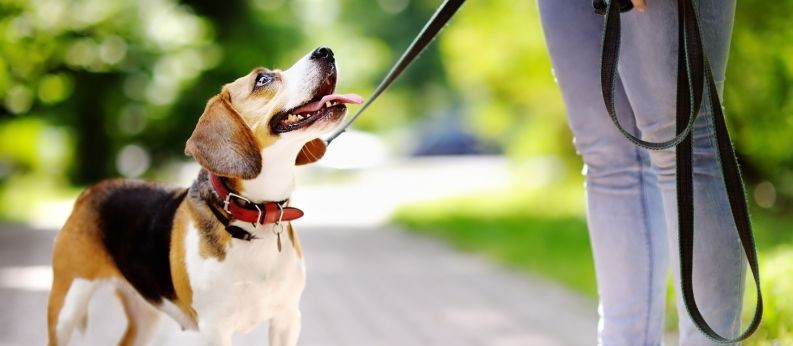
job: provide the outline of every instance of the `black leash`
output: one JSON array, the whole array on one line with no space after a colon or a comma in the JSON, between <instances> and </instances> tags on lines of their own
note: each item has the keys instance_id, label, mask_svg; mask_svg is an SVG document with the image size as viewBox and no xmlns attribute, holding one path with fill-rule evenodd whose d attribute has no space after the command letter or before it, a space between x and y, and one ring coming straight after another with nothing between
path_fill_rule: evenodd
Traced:
<instances>
[{"instance_id":1,"label":"black leash","mask_svg":"<svg viewBox=\"0 0 793 346\"><path fill-rule=\"evenodd\" d=\"M327 146L337 137L345 132L348 127L358 118L379 95L389 87L392 83L417 57L438 34L465 1L466 0L446 0L436 11L415 39L386 76L380 83L370 97L356 114L350 118L347 122L325 140Z\"/></svg>"},{"instance_id":2,"label":"black leash","mask_svg":"<svg viewBox=\"0 0 793 346\"><path fill-rule=\"evenodd\" d=\"M676 136L671 140L657 143L644 141L627 132L620 124L615 110L614 92L620 43L620 11L626 11L631 8L629 0L613 0L607 5L603 4L604 0L594 0L595 11L605 15L601 62L601 85L607 110L613 122L626 138L638 146L648 149L659 150L676 146L676 167L681 286L683 299L688 312L697 328L713 341L720 343L732 343L744 340L754 333L759 326L763 310L758 261L742 178L725 122L724 116L709 62L704 53L697 14L691 0L678 0L678 50ZM733 338L723 337L713 330L705 320L696 304L692 283L694 229L693 222L694 212L691 132L702 102L703 90L707 93L713 115L713 123L722 174L735 226L752 273L757 293L756 307L752 321L743 333Z\"/></svg>"}]
</instances>

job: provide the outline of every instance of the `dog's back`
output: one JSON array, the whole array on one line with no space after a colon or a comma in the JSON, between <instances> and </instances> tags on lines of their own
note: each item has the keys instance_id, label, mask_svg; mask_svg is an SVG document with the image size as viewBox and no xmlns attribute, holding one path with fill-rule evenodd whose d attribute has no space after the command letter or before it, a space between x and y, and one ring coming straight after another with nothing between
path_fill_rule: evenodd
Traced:
<instances>
[{"instance_id":1,"label":"dog's back","mask_svg":"<svg viewBox=\"0 0 793 346\"><path fill-rule=\"evenodd\" d=\"M97 283L114 279L129 283L137 293L151 303L156 303L166 299L174 299L175 295L169 260L169 248L174 215L186 196L187 189L178 189L148 182L116 179L101 182L86 189L76 200L72 213L56 238L53 251L53 286L50 296L48 311L48 322L51 344L64 344L68 342L72 330L84 323L87 304ZM128 316L133 313L135 302L130 302L132 292L118 292ZM133 342L135 335L127 335L123 343Z\"/></svg>"}]
</instances>

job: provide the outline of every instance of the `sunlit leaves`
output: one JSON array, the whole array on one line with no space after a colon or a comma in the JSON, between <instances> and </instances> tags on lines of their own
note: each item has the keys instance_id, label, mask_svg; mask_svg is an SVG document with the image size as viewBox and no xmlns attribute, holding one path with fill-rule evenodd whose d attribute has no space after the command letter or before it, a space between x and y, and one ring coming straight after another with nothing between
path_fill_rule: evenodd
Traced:
<instances>
[{"instance_id":1,"label":"sunlit leaves","mask_svg":"<svg viewBox=\"0 0 793 346\"><path fill-rule=\"evenodd\" d=\"M469 124L476 133L499 142L505 147L505 151L520 157L555 154L571 155L571 136L568 132L559 90L552 77L551 68L540 27L536 4L530 1L493 0L468 2L441 37L441 48L449 80L462 95L468 111Z\"/></svg>"},{"instance_id":2,"label":"sunlit leaves","mask_svg":"<svg viewBox=\"0 0 793 346\"><path fill-rule=\"evenodd\" d=\"M169 107L186 87L205 71L216 65L222 55L212 41L213 30L209 20L195 14L192 9L173 0L114 1L96 0L10 0L2 2L0 25L0 115L10 114L18 117L0 121L0 128L12 128L25 122L25 117L43 117L46 121L38 123L46 129L56 129L51 124L64 125L78 137L76 169L104 176L115 174L107 164L125 143L134 140L148 124L169 114ZM46 152L29 151L26 158L6 151L0 154L0 165L16 166L21 162L53 160ZM28 132L5 133L13 138L4 140L28 140L24 136L41 137ZM64 140L51 146L62 147L69 144ZM24 164L34 169L43 165Z\"/></svg>"},{"instance_id":3,"label":"sunlit leaves","mask_svg":"<svg viewBox=\"0 0 793 346\"><path fill-rule=\"evenodd\" d=\"M734 141L750 179L763 181L777 192L776 203L765 203L760 199L755 201L769 208L789 208L793 194L793 151L789 149L793 134L793 23L790 19L793 14L793 1L780 1L770 12L763 1L738 1L735 26L727 75L724 99L728 121L733 130Z\"/></svg>"}]
</instances>

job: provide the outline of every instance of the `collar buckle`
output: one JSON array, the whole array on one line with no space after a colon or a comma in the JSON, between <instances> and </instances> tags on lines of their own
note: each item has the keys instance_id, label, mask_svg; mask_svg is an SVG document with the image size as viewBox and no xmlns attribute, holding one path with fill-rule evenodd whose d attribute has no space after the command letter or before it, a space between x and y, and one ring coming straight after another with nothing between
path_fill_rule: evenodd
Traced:
<instances>
[{"instance_id":1,"label":"collar buckle","mask_svg":"<svg viewBox=\"0 0 793 346\"><path fill-rule=\"evenodd\" d=\"M230 191L226 196L225 200L223 202L223 208L229 215L233 215L229 207L231 203L231 198L233 197L242 200L255 207L258 212L258 215L255 224L253 225L264 222L262 221L263 212L259 204L253 202L249 199L243 196L236 194Z\"/></svg>"}]
</instances>

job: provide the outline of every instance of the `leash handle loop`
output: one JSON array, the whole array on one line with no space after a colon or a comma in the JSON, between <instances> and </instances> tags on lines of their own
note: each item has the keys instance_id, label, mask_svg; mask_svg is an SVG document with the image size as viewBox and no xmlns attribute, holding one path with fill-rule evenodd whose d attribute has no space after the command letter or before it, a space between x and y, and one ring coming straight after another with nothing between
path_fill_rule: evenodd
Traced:
<instances>
[{"instance_id":1,"label":"leash handle loop","mask_svg":"<svg viewBox=\"0 0 793 346\"><path fill-rule=\"evenodd\" d=\"M602 90L606 107L613 122L626 138L638 146L656 150L676 146L676 167L681 287L684 304L695 326L712 341L719 343L735 343L746 339L756 331L762 319L763 307L758 260L744 188L735 153L727 130L726 123L709 62L704 53L697 14L691 0L678 0L678 51L676 136L672 140L656 143L643 141L624 130L618 121L614 107L614 81L619 53L620 17L618 8L612 4L618 0L613 0L607 5L602 46L601 67ZM694 200L693 192L692 129L702 101L703 90L707 92L712 116L720 166L736 230L752 274L757 292L756 306L752 321L741 334L733 338L723 337L711 328L698 308L693 290Z\"/></svg>"},{"instance_id":2,"label":"leash handle loop","mask_svg":"<svg viewBox=\"0 0 793 346\"><path fill-rule=\"evenodd\" d=\"M601 86L606 109L613 123L625 138L640 147L652 150L661 150L674 147L681 143L692 131L698 113L701 101L702 81L702 69L700 65L694 66L697 62L701 63L701 59L689 59L690 52L702 51L701 44L698 39L692 40L686 35L681 36L680 46L678 56L685 55L682 66L679 58L678 69L684 68L684 75L688 81L688 86L681 86L678 78L678 91L681 87L696 91L689 99L690 110L686 126L682 132L678 132L674 138L661 142L654 142L642 140L628 131L621 125L616 110L615 93L621 38L620 7L614 6L616 1L621 6L621 1L613 0L607 4L602 41L601 68ZM684 17L679 13L680 26ZM678 77L682 76L678 71Z\"/></svg>"}]
</instances>

